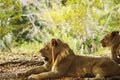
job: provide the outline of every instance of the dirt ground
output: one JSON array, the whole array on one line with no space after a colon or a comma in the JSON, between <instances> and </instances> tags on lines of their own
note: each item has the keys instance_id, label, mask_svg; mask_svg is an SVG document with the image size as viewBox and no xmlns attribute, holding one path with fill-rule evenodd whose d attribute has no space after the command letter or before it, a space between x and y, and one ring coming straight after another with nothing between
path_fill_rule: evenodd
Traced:
<instances>
[{"instance_id":1,"label":"dirt ground","mask_svg":"<svg viewBox=\"0 0 120 80\"><path fill-rule=\"evenodd\" d=\"M42 63L39 61L32 60L34 61L30 60L32 61L28 60L14 60L6 62L0 64L0 80L27 80L27 78L19 78L16 76L17 74L18 73L25 70L29 69L33 67L40 66ZM63 77L65 78L53 79L56 80L83 80L85 79L79 78L75 78L67 77ZM52 78L51 80L53 80Z\"/></svg>"},{"instance_id":2,"label":"dirt ground","mask_svg":"<svg viewBox=\"0 0 120 80\"><path fill-rule=\"evenodd\" d=\"M31 54L21 53L0 53L0 80L27 80L27 77L23 78L19 78L17 77L17 73L21 72L22 71L27 70L34 67L39 66L43 65L42 64L40 59L40 55L35 53ZM51 79L46 79L49 80L90 80L88 79L79 78L67 77L61 77L63 78ZM106 80L112 80L110 79L103 79ZM115 80L120 80L120 79L112 79Z\"/></svg>"},{"instance_id":3,"label":"dirt ground","mask_svg":"<svg viewBox=\"0 0 120 80\"><path fill-rule=\"evenodd\" d=\"M40 57L40 55L36 53L28 53L30 54L26 53L0 53L0 80L27 80L27 76L26 78L19 78L17 77L17 73L18 73L22 71L27 70L34 67L40 66L42 65ZM65 77L64 78L54 79L50 79L53 80L85 80L81 78L79 78Z\"/></svg>"}]
</instances>

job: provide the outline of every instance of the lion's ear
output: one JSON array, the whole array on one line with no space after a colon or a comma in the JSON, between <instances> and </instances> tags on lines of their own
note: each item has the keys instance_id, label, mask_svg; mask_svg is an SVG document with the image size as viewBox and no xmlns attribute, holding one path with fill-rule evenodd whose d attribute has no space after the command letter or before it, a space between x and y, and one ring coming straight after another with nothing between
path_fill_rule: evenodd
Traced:
<instances>
[{"instance_id":1,"label":"lion's ear","mask_svg":"<svg viewBox=\"0 0 120 80\"><path fill-rule=\"evenodd\" d=\"M119 31L113 31L112 34L113 38L114 37L119 34Z\"/></svg>"},{"instance_id":2,"label":"lion's ear","mask_svg":"<svg viewBox=\"0 0 120 80\"><path fill-rule=\"evenodd\" d=\"M57 46L58 44L56 39L52 39L51 42L52 47L53 46Z\"/></svg>"}]
</instances>

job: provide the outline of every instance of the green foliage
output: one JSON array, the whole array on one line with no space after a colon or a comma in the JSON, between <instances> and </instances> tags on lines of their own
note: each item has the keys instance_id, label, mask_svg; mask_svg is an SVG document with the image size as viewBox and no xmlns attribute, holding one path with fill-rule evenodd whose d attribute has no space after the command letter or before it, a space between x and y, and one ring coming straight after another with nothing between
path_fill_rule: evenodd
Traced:
<instances>
[{"instance_id":1,"label":"green foliage","mask_svg":"<svg viewBox=\"0 0 120 80\"><path fill-rule=\"evenodd\" d=\"M1 6L0 11L0 39L2 39L2 37L3 37L8 33L13 30L18 30L21 28L15 28L15 26L17 26L22 27L20 26L22 23L23 19L21 15L21 8L22 10L21 5L19 2L19 0L0 0L0 5L1 3L0 8Z\"/></svg>"},{"instance_id":2,"label":"green foliage","mask_svg":"<svg viewBox=\"0 0 120 80\"><path fill-rule=\"evenodd\" d=\"M0 10L0 30L1 34L0 35L0 39L6 35L8 33L12 31L13 35L13 36L17 38L15 45L18 46L18 45L25 46L30 45L28 46L35 44L29 44L25 39L27 34L30 34L30 38L32 35L35 41L36 41L41 44L41 46L45 44L47 42L52 38L59 38L68 43L73 50L77 53L81 53L82 50L80 51L82 43L84 43L84 48L90 46L90 45L94 46L92 48L102 52L101 50L100 41L102 37L107 32L109 32L115 30L119 30L120 24L120 0L60 0L62 4L58 4L59 2L52 0L51 0L47 2L42 2L41 4L41 0L35 0L40 4L38 7L38 4L29 2L28 5L30 6L22 6L19 2L19 0L1 0L0 3L2 3ZM36 26L35 21L37 21L41 24L42 21L46 22L48 26L37 25ZM32 17L31 20L33 20L33 22L29 21L28 17L22 16L22 14L29 15L29 13ZM38 32L36 34L35 30L36 28ZM33 24L34 22L34 25L29 24L27 23L31 23ZM36 36L33 36L34 32ZM32 18L35 18L36 19L32 19Z\"/></svg>"},{"instance_id":3,"label":"green foliage","mask_svg":"<svg viewBox=\"0 0 120 80\"><path fill-rule=\"evenodd\" d=\"M75 50L73 51L79 52L80 46L81 43L84 42L86 46L88 46L92 44L96 48L100 48L100 41L102 37L105 32L109 32L117 29L120 27L119 22L120 22L119 19L120 15L118 14L120 13L119 10L120 9L119 4L120 6L119 0L111 0L107 1L101 0L67 0L67 2L65 2L65 5L59 7L55 5L53 5L54 9L53 8L46 13L43 18L50 24L55 24L53 25L49 25L49 27L53 30L48 30L52 32L52 33L50 37L52 36L63 39L66 42L70 44L70 46ZM57 24L58 26L59 24L60 28L56 27ZM80 40L81 38L84 39L85 37L85 40ZM76 43L79 44L79 46L75 44ZM74 44L74 42L76 39L76 42ZM51 33L45 32L49 34ZM47 18L49 17L50 19Z\"/></svg>"},{"instance_id":4,"label":"green foliage","mask_svg":"<svg viewBox=\"0 0 120 80\"><path fill-rule=\"evenodd\" d=\"M0 39L2 39L6 34L10 32L11 28L12 27L3 28L5 27L0 27Z\"/></svg>"}]
</instances>

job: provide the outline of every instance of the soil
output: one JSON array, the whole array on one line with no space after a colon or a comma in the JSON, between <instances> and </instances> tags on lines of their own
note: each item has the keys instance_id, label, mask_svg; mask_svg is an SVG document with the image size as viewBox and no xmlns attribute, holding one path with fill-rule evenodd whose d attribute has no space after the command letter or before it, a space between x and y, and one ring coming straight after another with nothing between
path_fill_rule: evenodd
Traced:
<instances>
[{"instance_id":1,"label":"soil","mask_svg":"<svg viewBox=\"0 0 120 80\"><path fill-rule=\"evenodd\" d=\"M0 53L0 80L27 80L27 77L23 78L18 78L17 75L18 73L23 71L26 70L27 70L34 67L41 66L43 63L41 61L40 55L35 53L28 54L26 53ZM46 79L49 80L90 80L88 79L80 78L66 77L60 77L62 78L50 79ZM120 79L112 79L115 80L120 80ZM112 80L110 79L104 79L107 80Z\"/></svg>"},{"instance_id":2,"label":"soil","mask_svg":"<svg viewBox=\"0 0 120 80\"><path fill-rule=\"evenodd\" d=\"M17 77L17 73L18 73L22 71L27 70L34 67L41 66L42 64L42 62L34 60L14 60L10 61L4 62L0 64L0 80L27 80L27 77L23 78L19 78ZM85 80L81 78L64 77L63 78L55 79L47 79L50 80Z\"/></svg>"}]
</instances>

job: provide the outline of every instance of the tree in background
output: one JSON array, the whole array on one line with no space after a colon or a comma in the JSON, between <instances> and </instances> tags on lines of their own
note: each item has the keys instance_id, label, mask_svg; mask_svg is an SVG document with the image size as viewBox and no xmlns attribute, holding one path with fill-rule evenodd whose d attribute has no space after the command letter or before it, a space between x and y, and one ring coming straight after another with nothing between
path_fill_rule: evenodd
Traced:
<instances>
[{"instance_id":1,"label":"tree in background","mask_svg":"<svg viewBox=\"0 0 120 80\"><path fill-rule=\"evenodd\" d=\"M23 28L26 23L25 22L24 18L22 16L22 8L20 3L19 0L0 0L0 39L2 44L2 42L5 43L0 45L5 45L11 52L11 50L8 45L10 42L11 44L12 39L10 39L10 33L12 33L17 34L14 32L18 31Z\"/></svg>"},{"instance_id":2,"label":"tree in background","mask_svg":"<svg viewBox=\"0 0 120 80\"><path fill-rule=\"evenodd\" d=\"M34 41L35 42L36 41L42 44L46 43L49 40L54 37L55 38L60 38L64 41L67 42L76 53L84 53L84 51L87 53L91 53L95 52L100 48L100 44L99 42L102 36L107 32L113 31L114 30L118 30L120 26L119 22L120 16L120 1L118 0L18 0L9 0L7 1L1 0L1 3L5 4L6 7L0 9L1 10L0 19L0 25L4 25L0 28L1 29L2 35L0 33L2 39L7 33L12 32L13 37L14 36L18 38L14 40L18 43L18 45L24 44L24 42ZM7 9L9 12L4 20L2 15L8 12L3 11ZM11 2L11 9L6 5L10 3L8 2ZM14 5L13 5L16 1L18 3ZM27 23L29 24L27 25L23 25ZM5 31L3 30L5 27ZM14 26L19 25L16 27Z\"/></svg>"}]
</instances>

